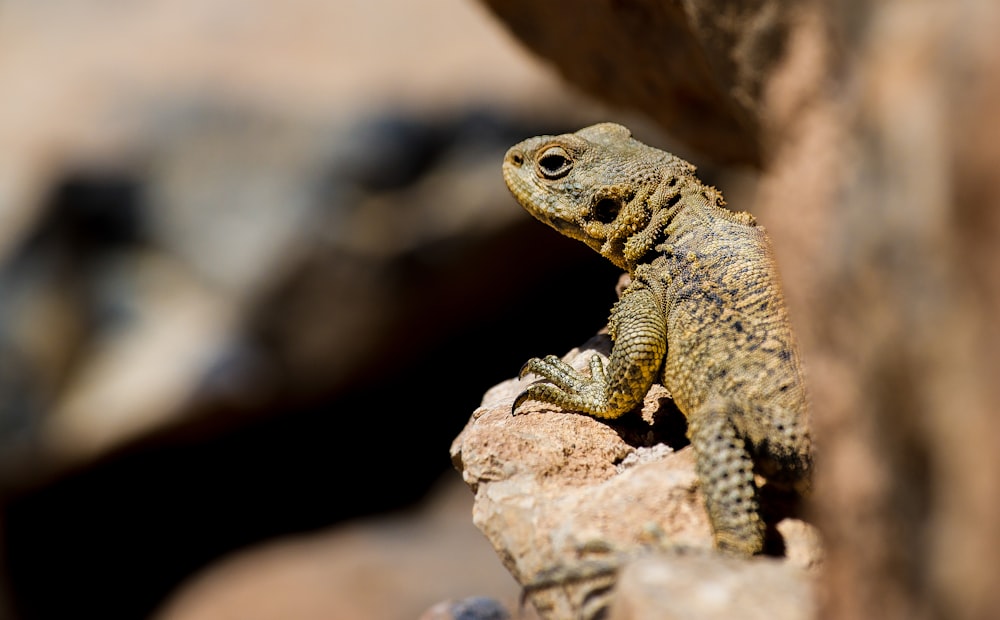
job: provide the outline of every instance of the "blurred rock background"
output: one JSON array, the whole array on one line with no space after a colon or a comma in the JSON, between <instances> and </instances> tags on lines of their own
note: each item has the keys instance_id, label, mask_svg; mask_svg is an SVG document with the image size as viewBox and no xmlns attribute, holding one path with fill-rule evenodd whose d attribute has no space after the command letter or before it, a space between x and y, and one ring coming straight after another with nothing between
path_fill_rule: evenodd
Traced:
<instances>
[{"instance_id":1,"label":"blurred rock background","mask_svg":"<svg viewBox=\"0 0 1000 620\"><path fill-rule=\"evenodd\" d=\"M12 617L173 617L414 617L438 600L481 594L516 598L517 590L470 519L471 496L449 464L448 447L488 386L515 373L527 355L560 349L603 325L616 273L595 256L536 227L507 194L498 171L505 148L529 135L575 127L604 117L524 52L475 2L177 1L46 3L13 0L0 7L0 335L0 482L3 613ZM593 310L579 316L576 331L554 332L537 310L569 298ZM608 287L584 286L604 272Z\"/></svg>"},{"instance_id":2,"label":"blurred rock background","mask_svg":"<svg viewBox=\"0 0 1000 620\"><path fill-rule=\"evenodd\" d=\"M986 618L1000 605L992 581L1000 562L998 371L1000 296L997 125L1000 10L987 0L856 3L594 1L584 10L570 0L381 2L178 0L43 2L9 0L0 6L0 554L2 558L0 614L13 618L414 617L443 599L483 595L514 602L518 591L470 520L471 498L448 462L448 447L488 387L509 378L529 356L569 350L604 325L618 273L588 249L535 224L506 194L498 169L505 148L526 136L570 130L601 119L624 122L642 139L692 160L735 208L754 211L773 237L810 374L821 453L813 509L829 543L821 614L827 617Z\"/></svg>"}]
</instances>

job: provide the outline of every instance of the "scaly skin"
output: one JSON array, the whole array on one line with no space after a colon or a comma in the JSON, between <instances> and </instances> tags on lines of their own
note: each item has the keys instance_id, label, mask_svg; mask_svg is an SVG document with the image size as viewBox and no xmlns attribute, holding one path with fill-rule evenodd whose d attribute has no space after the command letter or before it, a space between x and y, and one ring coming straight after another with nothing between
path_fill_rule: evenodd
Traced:
<instances>
[{"instance_id":1,"label":"scaly skin","mask_svg":"<svg viewBox=\"0 0 1000 620\"><path fill-rule=\"evenodd\" d=\"M626 127L605 122L567 135L534 137L509 149L502 171L510 191L530 214L569 237L581 240L630 274L632 281L611 311L609 329L613 345L607 369L599 356L593 357L588 378L554 356L530 359L520 375L537 374L548 381L531 385L515 400L514 411L529 399L609 420L637 408L653 382L660 380L688 420L688 432L718 549L731 554L749 556L762 550L764 534L753 473L781 483L807 483L812 461L807 402L796 343L789 323L769 239L749 214L728 211L719 192L696 179L692 164L634 140Z\"/></svg>"}]
</instances>

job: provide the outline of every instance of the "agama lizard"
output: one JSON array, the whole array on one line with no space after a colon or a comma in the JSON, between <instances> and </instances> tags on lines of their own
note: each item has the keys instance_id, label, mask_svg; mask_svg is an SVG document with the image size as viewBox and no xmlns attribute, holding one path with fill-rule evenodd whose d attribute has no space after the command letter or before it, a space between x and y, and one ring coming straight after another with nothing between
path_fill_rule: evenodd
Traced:
<instances>
[{"instance_id":1,"label":"agama lizard","mask_svg":"<svg viewBox=\"0 0 1000 620\"><path fill-rule=\"evenodd\" d=\"M808 483L812 462L807 400L797 346L789 322L769 239L750 214L727 210L721 193L697 180L693 164L639 142L621 125L604 122L567 135L534 137L508 149L502 171L509 189L528 213L567 236L582 241L631 275L631 281L610 313L609 331L613 344L607 368L599 355L592 358L588 378L555 356L528 360L520 375L535 374L547 380L530 385L513 403L514 412L528 399L606 419L618 418L637 407L655 380L668 389L686 421L717 549L744 557L762 551L765 527L759 513L755 471L768 480L788 484Z\"/></svg>"}]
</instances>

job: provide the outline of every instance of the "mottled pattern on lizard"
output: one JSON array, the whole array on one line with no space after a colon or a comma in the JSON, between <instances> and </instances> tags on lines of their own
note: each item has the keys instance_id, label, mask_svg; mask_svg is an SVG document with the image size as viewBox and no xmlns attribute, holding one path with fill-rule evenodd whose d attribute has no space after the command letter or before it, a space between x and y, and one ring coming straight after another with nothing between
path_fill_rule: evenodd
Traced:
<instances>
[{"instance_id":1,"label":"mottled pattern on lizard","mask_svg":"<svg viewBox=\"0 0 1000 620\"><path fill-rule=\"evenodd\" d=\"M536 374L547 380L530 385L514 402L514 411L528 399L607 419L617 418L639 406L652 383L660 380L688 420L688 432L717 547L734 555L751 555L762 550L765 527L759 515L754 471L776 483L807 484L812 462L807 401L797 347L789 323L769 240L750 214L727 211L721 193L697 180L691 163L634 140L626 127L605 122L567 135L534 137L509 149L502 171L510 191L530 214L567 236L582 241L631 275L631 282L611 311L609 330L613 345L607 367L597 355L591 360L589 378L554 356L529 359L520 375Z\"/></svg>"}]
</instances>

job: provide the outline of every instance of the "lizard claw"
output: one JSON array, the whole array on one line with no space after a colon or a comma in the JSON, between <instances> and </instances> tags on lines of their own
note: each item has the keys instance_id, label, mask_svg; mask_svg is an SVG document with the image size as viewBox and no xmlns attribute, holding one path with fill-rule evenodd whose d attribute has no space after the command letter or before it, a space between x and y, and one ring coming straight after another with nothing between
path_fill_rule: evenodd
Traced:
<instances>
[{"instance_id":1,"label":"lizard claw","mask_svg":"<svg viewBox=\"0 0 1000 620\"><path fill-rule=\"evenodd\" d=\"M534 364L540 362L539 358L531 358L525 362L519 370L518 374L518 378L522 379L533 371L531 369Z\"/></svg>"},{"instance_id":2,"label":"lizard claw","mask_svg":"<svg viewBox=\"0 0 1000 620\"><path fill-rule=\"evenodd\" d=\"M511 411L512 416L517 416L517 410L522 404L530 399L529 391L525 390L518 395L515 399L512 406Z\"/></svg>"}]
</instances>

